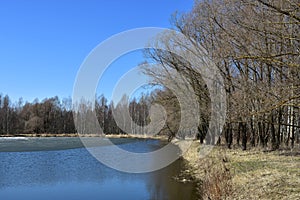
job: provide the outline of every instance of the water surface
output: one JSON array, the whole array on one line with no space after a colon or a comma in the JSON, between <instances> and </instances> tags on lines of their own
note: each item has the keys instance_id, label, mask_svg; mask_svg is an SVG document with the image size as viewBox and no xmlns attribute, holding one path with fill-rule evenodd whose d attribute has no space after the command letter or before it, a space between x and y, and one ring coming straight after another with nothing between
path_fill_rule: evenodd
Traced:
<instances>
[{"instance_id":1,"label":"water surface","mask_svg":"<svg viewBox=\"0 0 300 200\"><path fill-rule=\"evenodd\" d=\"M120 172L110 168L102 164L89 153L82 145L78 138L30 138L32 139L14 140L0 140L0 173L0 200L38 200L42 199L47 200L97 200L108 199L112 200L127 199L131 200L156 199L162 200L165 199L177 200L182 199L197 199L196 186L194 183L179 183L172 178L179 174L183 164L180 160L165 168L155 172L140 174L132 174ZM118 139L113 142L125 149L136 152L148 152L159 148L163 145L160 140L136 139ZM59 150L55 149L55 142ZM104 148L102 147L90 147L93 148Z\"/></svg>"}]
</instances>

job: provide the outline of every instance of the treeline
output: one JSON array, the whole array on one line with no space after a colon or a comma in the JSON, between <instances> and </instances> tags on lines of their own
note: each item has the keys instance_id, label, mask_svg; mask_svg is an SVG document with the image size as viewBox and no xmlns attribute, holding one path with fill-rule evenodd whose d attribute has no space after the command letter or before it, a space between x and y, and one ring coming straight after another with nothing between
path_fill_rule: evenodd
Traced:
<instances>
[{"instance_id":1,"label":"treeline","mask_svg":"<svg viewBox=\"0 0 300 200\"><path fill-rule=\"evenodd\" d=\"M28 102L24 103L21 97L18 102L14 103L13 104L8 95L4 96L0 95L0 135L13 135L32 134L51 133L55 134L64 133L76 133L73 119L71 98L67 98L60 101L58 97L48 98L40 102L36 99L31 103Z\"/></svg>"},{"instance_id":2,"label":"treeline","mask_svg":"<svg viewBox=\"0 0 300 200\"><path fill-rule=\"evenodd\" d=\"M245 150L249 145L273 149L277 149L281 147L293 147L300 142L300 18L300 5L298 0L200 0L195 2L193 9L188 13L174 15L173 20L174 28L186 36L199 52L203 52L201 46L207 50L208 55L215 64L223 77L227 103L226 122L218 142L225 142L230 149L234 145L240 146ZM214 144L216 141L206 135L212 135L217 132L214 126L209 128L211 102L208 90L202 77L195 69L203 66L193 66L184 59L170 52L180 49L184 52L194 54L186 43L182 42L170 35L161 35L155 43L157 49L146 50L146 55L151 59L162 65L163 68L144 67L144 72L159 84L174 79L173 73L177 73L185 77L193 88L198 99L201 116L198 135L201 143ZM168 101L175 102L173 93L167 89L160 96L160 102L164 103ZM178 115L178 104L173 103L173 115ZM177 126L169 120L169 127Z\"/></svg>"},{"instance_id":3,"label":"treeline","mask_svg":"<svg viewBox=\"0 0 300 200\"><path fill-rule=\"evenodd\" d=\"M95 106L92 108L89 103L82 102L77 106L81 109L80 111L75 109L71 98L65 98L61 100L57 97L47 98L39 102L37 99L30 103L28 102L24 103L21 97L18 102L13 103L8 96L4 96L0 94L0 135L7 136L29 134L63 134L86 133L95 134L99 133L99 130L92 129L93 127L86 114L94 112L97 118L97 123L99 123L102 130L101 133L108 134L122 134L127 133L118 127L114 119L113 113L121 113L129 107L130 115L135 123L126 118L124 119L124 123L132 125L133 134L140 134L144 131L143 126L147 124L149 120L148 113L150 102L150 95L142 95L138 100L135 98L129 101L129 99L125 94L121 100L115 107L113 102L108 103L107 99L102 95L96 98ZM78 127L75 127L75 123L78 119Z\"/></svg>"},{"instance_id":4,"label":"treeline","mask_svg":"<svg viewBox=\"0 0 300 200\"><path fill-rule=\"evenodd\" d=\"M149 110L151 106L151 95L141 94L139 98L128 99L130 98L127 95L123 95L119 102L116 105L112 100L109 104L107 100L103 95L96 98L95 105L88 101L83 98L80 102L76 102L73 107L74 113L74 120L78 133L83 134L145 134L145 127L150 121Z\"/></svg>"}]
</instances>

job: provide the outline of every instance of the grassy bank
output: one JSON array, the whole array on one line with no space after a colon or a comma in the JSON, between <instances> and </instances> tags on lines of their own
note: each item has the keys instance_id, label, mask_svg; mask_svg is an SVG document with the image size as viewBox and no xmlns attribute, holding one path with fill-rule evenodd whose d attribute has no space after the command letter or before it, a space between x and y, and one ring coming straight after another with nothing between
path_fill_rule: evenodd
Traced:
<instances>
[{"instance_id":1,"label":"grassy bank","mask_svg":"<svg viewBox=\"0 0 300 200\"><path fill-rule=\"evenodd\" d=\"M258 149L254 150L243 151L238 149L228 149L220 147L215 147L208 155L201 159L199 159L199 151L202 150L198 142L193 142L193 143L187 152L183 156L188 162L192 172L191 173L194 177L201 180L203 186L204 198L209 199L269 199L278 199L295 200L300 199L300 151L284 151L264 152Z\"/></svg>"}]
</instances>

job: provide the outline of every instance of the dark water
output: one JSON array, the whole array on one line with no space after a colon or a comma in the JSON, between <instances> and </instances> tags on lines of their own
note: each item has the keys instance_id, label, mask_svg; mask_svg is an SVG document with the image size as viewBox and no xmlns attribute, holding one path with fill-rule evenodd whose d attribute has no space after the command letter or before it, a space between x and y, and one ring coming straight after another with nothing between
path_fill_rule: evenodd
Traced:
<instances>
[{"instance_id":1,"label":"dark water","mask_svg":"<svg viewBox=\"0 0 300 200\"><path fill-rule=\"evenodd\" d=\"M79 140L75 138L46 138L41 139L17 140L0 140L0 200L88 200L123 200L121 199L138 200L155 199L160 200L167 199L174 200L185 199L198 199L196 192L196 186L193 182L184 184L176 181L172 178L181 172L183 162L179 160L164 169L155 172L140 174L132 174L120 172L110 168L102 164L92 156L89 153L86 149L82 147ZM161 142L157 140L117 139L113 142L125 149L137 152L145 152L152 151L162 146ZM64 146L63 150L55 150L55 143L59 149ZM95 148L103 148L101 147L92 147Z\"/></svg>"}]
</instances>

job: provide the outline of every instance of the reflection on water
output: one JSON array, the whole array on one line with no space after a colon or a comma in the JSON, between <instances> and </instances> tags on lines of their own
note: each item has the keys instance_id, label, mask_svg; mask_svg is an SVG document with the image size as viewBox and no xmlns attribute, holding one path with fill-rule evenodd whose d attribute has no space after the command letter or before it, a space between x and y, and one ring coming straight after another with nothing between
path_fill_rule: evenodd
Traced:
<instances>
[{"instance_id":1,"label":"reflection on water","mask_svg":"<svg viewBox=\"0 0 300 200\"><path fill-rule=\"evenodd\" d=\"M175 199L197 199L196 190L195 185L191 183L187 184L178 183L172 179L181 169L182 162L178 161L163 169L155 172L142 174L133 174L123 173L107 167L90 155L86 149L82 148L75 149L48 151L16 152L0 152L0 199L18 200L35 199L57 200L64 199L84 200L117 199ZM130 143L119 144L122 148L138 152L145 152L153 150L161 146L160 140L138 140Z\"/></svg>"}]
</instances>

